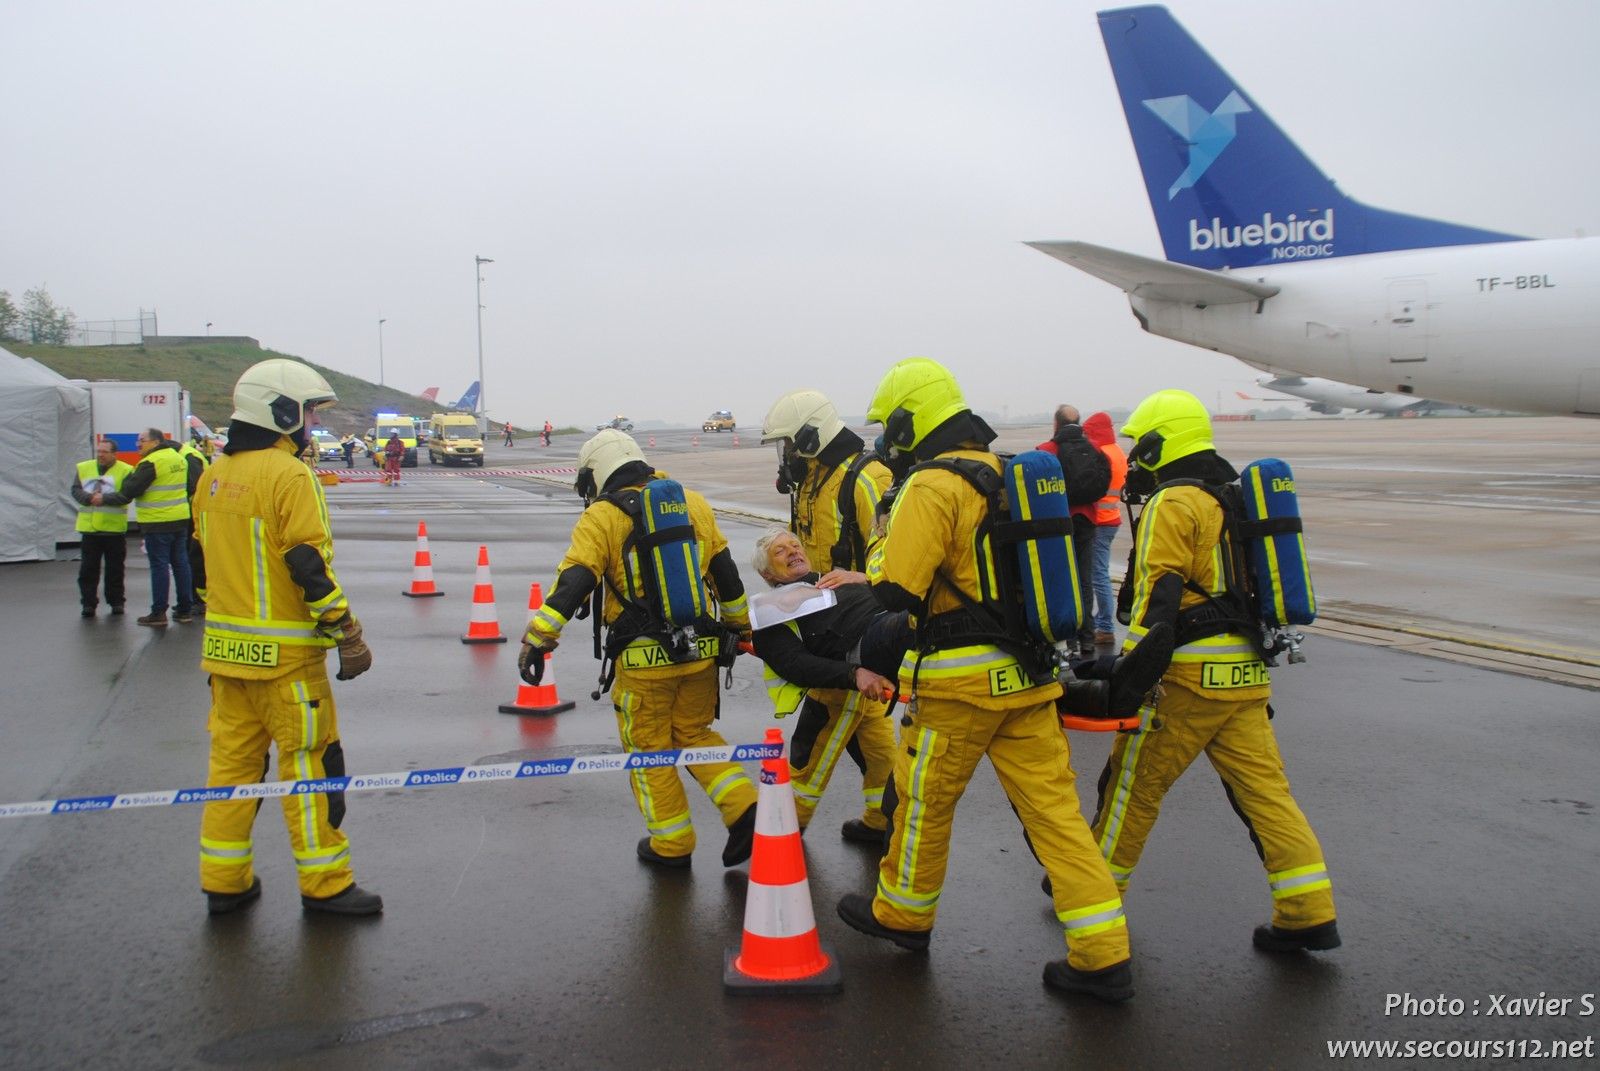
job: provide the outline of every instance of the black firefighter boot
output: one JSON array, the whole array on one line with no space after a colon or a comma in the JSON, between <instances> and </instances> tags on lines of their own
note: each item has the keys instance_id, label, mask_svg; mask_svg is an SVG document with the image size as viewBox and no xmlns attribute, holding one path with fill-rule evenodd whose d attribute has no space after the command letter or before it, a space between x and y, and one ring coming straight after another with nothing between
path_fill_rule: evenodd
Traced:
<instances>
[{"instance_id":1,"label":"black firefighter boot","mask_svg":"<svg viewBox=\"0 0 1600 1071\"><path fill-rule=\"evenodd\" d=\"M1083 717L1122 717L1136 714L1150 690L1156 685L1170 664L1174 647L1174 631L1169 623L1159 622L1152 625L1132 651L1116 659L1109 679L1067 681L1057 707L1061 713Z\"/></svg>"}]
</instances>

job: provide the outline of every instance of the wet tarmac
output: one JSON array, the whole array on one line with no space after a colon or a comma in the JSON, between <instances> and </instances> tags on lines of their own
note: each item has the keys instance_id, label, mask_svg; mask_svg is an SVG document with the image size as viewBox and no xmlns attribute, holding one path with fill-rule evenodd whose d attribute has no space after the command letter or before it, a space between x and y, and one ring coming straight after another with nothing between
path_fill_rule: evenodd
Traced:
<instances>
[{"instance_id":1,"label":"wet tarmac","mask_svg":"<svg viewBox=\"0 0 1600 1071\"><path fill-rule=\"evenodd\" d=\"M347 824L358 880L386 897L382 918L350 921L302 915L283 826L271 801L256 826L263 900L241 915L208 919L196 884L196 807L0 820L1 1064L17 1067L808 1067L1315 1067L1339 1040L1580 1040L1598 1032L1577 998L1600 990L1595 892L1600 871L1597 692L1323 633L1308 643L1308 663L1275 673L1277 727L1296 794L1320 836L1333 874L1345 947L1323 956L1270 957L1251 950L1249 933L1271 910L1259 862L1209 769L1197 766L1172 790L1128 898L1138 997L1118 1008L1060 998L1042 988L1040 968L1064 949L1033 863L990 769L981 766L957 814L951 867L930 954L913 956L849 931L832 911L840 894L871 888L874 859L833 832L860 805L855 771L840 770L805 843L820 936L840 955L846 990L834 997L728 997L721 988L722 953L740 939L747 868L722 869L716 812L701 794L690 795L701 842L690 872L657 873L633 858L642 825L621 777L604 774L351 795ZM393 488L357 483L330 490L340 573L376 654L376 669L335 689L352 774L618 751L610 705L594 701L588 629L576 623L553 661L559 688L577 709L549 720L498 714L516 692L515 646L463 647L478 543L489 545L501 627L514 636L525 618L529 582L549 583L579 505L567 488L531 477L423 470ZM77 619L73 561L1 568L5 748L0 749L0 802L191 786L204 779L206 688L198 668L199 624L151 632L126 619ZM1476 620L1510 625L1508 642L1584 648L1581 631L1522 629L1522 589L1545 584L1543 553L1502 554L1492 534L1444 523L1442 548L1386 541L1343 551L1417 570L1453 554L1493 572L1504 596ZM661 463L724 504L774 512L783 500L764 491L772 450L703 434L698 448L660 435ZM1574 531L1565 599L1594 599L1596 464L1572 459ZM717 728L732 742L755 742L771 722L757 664L742 658ZM1336 473L1387 461L1365 444L1388 428L1354 421L1350 438L1306 445ZM417 520L427 521L443 599L404 600ZM1074 733L1074 762L1087 809L1109 739ZM570 466L577 439L543 451L518 447L507 470ZM1495 998L1574 998L1559 1015L1494 1014ZM1461 1014L1385 1013L1402 995L1463 1000ZM722 522L741 559L761 525L730 515ZM130 553L130 611L148 588L140 559ZM1324 602L1355 599L1319 565ZM1582 423L1547 421L1526 434L1536 440ZM1466 518L1447 498L1426 508ZM1530 540L1546 529L1514 515Z\"/></svg>"}]
</instances>

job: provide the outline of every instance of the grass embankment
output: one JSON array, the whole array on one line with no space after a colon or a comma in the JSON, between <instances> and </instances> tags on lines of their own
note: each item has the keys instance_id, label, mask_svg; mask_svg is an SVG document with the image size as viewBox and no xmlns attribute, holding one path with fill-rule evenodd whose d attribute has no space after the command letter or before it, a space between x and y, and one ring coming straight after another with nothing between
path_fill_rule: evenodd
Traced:
<instances>
[{"instance_id":1,"label":"grass embankment","mask_svg":"<svg viewBox=\"0 0 1600 1071\"><path fill-rule=\"evenodd\" d=\"M233 342L202 343L168 347L154 346L63 347L7 342L5 347L20 356L34 359L65 377L84 380L175 381L190 392L192 412L212 427L227 424L232 411L232 389L241 374L254 363L273 357L305 359ZM384 411L427 417L438 407L404 391L380 385L306 361L324 375L339 397L339 404L323 413L321 423L337 433L362 432L372 425L372 413Z\"/></svg>"}]
</instances>

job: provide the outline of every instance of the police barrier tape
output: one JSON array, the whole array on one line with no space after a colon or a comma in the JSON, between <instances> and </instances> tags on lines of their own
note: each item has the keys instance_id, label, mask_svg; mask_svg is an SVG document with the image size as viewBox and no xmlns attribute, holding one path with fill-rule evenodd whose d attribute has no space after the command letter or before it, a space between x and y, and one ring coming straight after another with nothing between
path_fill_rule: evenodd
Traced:
<instances>
[{"instance_id":1,"label":"police barrier tape","mask_svg":"<svg viewBox=\"0 0 1600 1071\"><path fill-rule=\"evenodd\" d=\"M782 757L782 744L755 743L709 747L630 752L580 757L565 757L350 776L88 796L6 804L0 804L0 818L105 811L238 800L257 800L313 793L372 791L513 780L517 779L760 760Z\"/></svg>"}]
</instances>

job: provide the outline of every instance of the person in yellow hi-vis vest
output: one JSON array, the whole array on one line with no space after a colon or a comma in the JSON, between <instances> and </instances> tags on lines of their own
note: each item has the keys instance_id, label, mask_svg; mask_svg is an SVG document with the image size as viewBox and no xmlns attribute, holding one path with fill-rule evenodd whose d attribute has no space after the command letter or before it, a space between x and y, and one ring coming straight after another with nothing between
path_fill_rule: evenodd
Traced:
<instances>
[{"instance_id":1,"label":"person in yellow hi-vis vest","mask_svg":"<svg viewBox=\"0 0 1600 1071\"><path fill-rule=\"evenodd\" d=\"M172 598L173 620L184 625L193 620L195 596L188 552L188 533L191 516L190 498L197 484L197 473L162 430L154 427L143 430L136 439L142 458L119 488L90 496L94 506L124 507L132 501L150 566L151 582L151 612L136 619L138 625L162 629L168 626L169 590Z\"/></svg>"},{"instance_id":2,"label":"person in yellow hi-vis vest","mask_svg":"<svg viewBox=\"0 0 1600 1071\"><path fill-rule=\"evenodd\" d=\"M339 680L352 679L371 668L372 656L333 569L333 542L324 495L314 473L298 460L318 407L336 402L335 393L320 374L300 362L278 358L252 365L236 384L228 445L210 468L194 499L196 531L209 563L208 609L201 666L211 679L209 786L254 783L264 779L270 747L276 745L279 779L313 780L345 774L335 702L324 663L328 648L339 648ZM281 799L304 910L345 915L371 915L382 911L382 898L355 885L346 836L339 830L344 814L343 792L287 795ZM200 839L200 880L211 914L229 913L258 899L262 886L253 869L252 829L259 800L205 803Z\"/></svg>"},{"instance_id":3,"label":"person in yellow hi-vis vest","mask_svg":"<svg viewBox=\"0 0 1600 1071\"><path fill-rule=\"evenodd\" d=\"M1100 781L1101 792L1093 830L1119 887L1126 889L1167 790L1203 751L1221 778L1229 801L1243 820L1265 867L1273 901L1272 922L1254 929L1253 945L1267 951L1329 950L1340 945L1329 874L1319 842L1292 795L1269 717L1270 677L1245 623L1212 605L1228 593L1222 556L1232 552L1221 505L1200 483L1227 484L1239 475L1214 449L1210 417L1202 401L1184 390L1163 390L1143 400L1120 430L1136 442L1129 452L1128 491L1149 496L1135 527L1130 628L1124 651L1160 621L1173 624L1176 645L1154 716L1139 733L1119 735Z\"/></svg>"},{"instance_id":4,"label":"person in yellow hi-vis vest","mask_svg":"<svg viewBox=\"0 0 1600 1071\"><path fill-rule=\"evenodd\" d=\"M763 424L762 442L778 444L781 487L787 483L792 502L790 528L824 588L865 579L866 557L880 499L891 483L891 474L856 433L846 427L829 399L816 390L796 390L781 396L770 409ZM799 825L806 829L840 758L848 753L862 771L864 807L860 816L844 821L840 832L845 839L881 848L887 825L882 812L884 788L893 766L896 740L883 703L852 687L810 689L800 706L789 740L789 763Z\"/></svg>"},{"instance_id":5,"label":"person in yellow hi-vis vest","mask_svg":"<svg viewBox=\"0 0 1600 1071\"><path fill-rule=\"evenodd\" d=\"M680 501L659 503L689 521L662 531L686 537L666 547L648 548L637 539L647 487L665 476L648 465L636 442L623 431L605 428L579 450L576 488L587 504L577 522L550 592L528 625L517 664L525 682L539 684L546 653L555 648L566 625L597 589L603 585L606 664L614 668L611 694L621 744L626 752L726 745L710 725L718 714L718 660L731 666L737 634L748 634L748 607L743 585L711 508L700 494L685 490ZM645 863L664 868L690 867L696 837L683 784L675 765L632 769L629 782L649 834L636 843L636 856ZM687 770L718 809L728 833L721 861L731 867L749 859L753 845L756 791L741 766L731 762L692 765ZM668 622L661 589L671 578L695 587L704 599L702 620L690 628ZM662 559L683 571L670 577L652 563ZM689 561L698 564L699 575L689 575Z\"/></svg>"},{"instance_id":6,"label":"person in yellow hi-vis vest","mask_svg":"<svg viewBox=\"0 0 1600 1071\"><path fill-rule=\"evenodd\" d=\"M1068 745L1054 703L1063 692L1054 672L1027 666L994 642L970 609L986 603L998 561L985 527L988 500L959 473L937 466L911 469L901 483L884 538L870 556L867 575L884 607L916 615L917 643L900 665L899 686L908 714L893 775L896 798L888 849L881 863L875 897L849 893L838 902L838 915L853 928L912 950L927 949L944 884L954 810L979 761L987 755L1052 883L1055 912L1063 928L1069 956L1045 965L1046 985L1115 1003L1134 995L1123 901L1080 813ZM917 462L968 459L999 474L1002 463L987 447L996 434L969 409L951 372L932 360L914 357L896 364L883 379L867 413L869 421L883 424L886 447Z\"/></svg>"},{"instance_id":7,"label":"person in yellow hi-vis vest","mask_svg":"<svg viewBox=\"0 0 1600 1071\"><path fill-rule=\"evenodd\" d=\"M194 534L191 503L191 515L187 528L187 549L193 590L198 593L207 587L204 552ZM188 465L191 498L210 462L209 458L189 440L173 444ZM193 603L195 611L204 611L204 598L196 594Z\"/></svg>"},{"instance_id":8,"label":"person in yellow hi-vis vest","mask_svg":"<svg viewBox=\"0 0 1600 1071\"><path fill-rule=\"evenodd\" d=\"M96 505L95 496L118 491L134 469L116 456L115 444L106 438L97 441L95 458L78 463L71 493L78 506L76 529L80 536L81 560L78 580L82 617L95 617L103 563L105 599L113 615L123 615L125 599L124 577L128 522L126 505L105 505L103 496Z\"/></svg>"}]
</instances>

